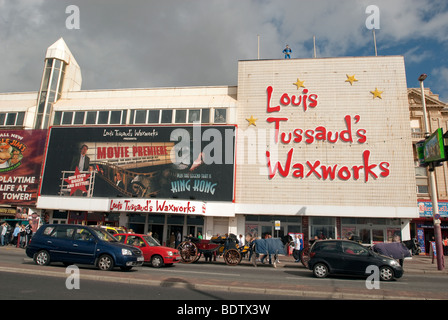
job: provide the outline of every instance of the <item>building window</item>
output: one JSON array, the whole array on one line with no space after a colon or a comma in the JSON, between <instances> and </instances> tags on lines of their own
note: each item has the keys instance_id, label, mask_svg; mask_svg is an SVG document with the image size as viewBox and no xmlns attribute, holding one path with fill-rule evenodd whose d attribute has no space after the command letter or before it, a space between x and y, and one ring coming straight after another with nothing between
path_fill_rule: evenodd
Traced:
<instances>
[{"instance_id":1,"label":"building window","mask_svg":"<svg viewBox=\"0 0 448 320\"><path fill-rule=\"evenodd\" d=\"M187 110L176 110L175 123L186 123L186 120Z\"/></svg>"},{"instance_id":2,"label":"building window","mask_svg":"<svg viewBox=\"0 0 448 320\"><path fill-rule=\"evenodd\" d=\"M210 109L201 109L201 123L210 123Z\"/></svg>"},{"instance_id":3,"label":"building window","mask_svg":"<svg viewBox=\"0 0 448 320\"><path fill-rule=\"evenodd\" d=\"M135 115L135 124L146 124L147 110L136 110Z\"/></svg>"},{"instance_id":4,"label":"building window","mask_svg":"<svg viewBox=\"0 0 448 320\"><path fill-rule=\"evenodd\" d=\"M54 112L53 125L96 125L119 124L126 124L126 120L127 110L116 110L112 111L78 111L74 112L70 111L58 111Z\"/></svg>"},{"instance_id":5,"label":"building window","mask_svg":"<svg viewBox=\"0 0 448 320\"><path fill-rule=\"evenodd\" d=\"M10 112L6 113L0 113L0 126L23 126L24 120L25 112Z\"/></svg>"},{"instance_id":6,"label":"building window","mask_svg":"<svg viewBox=\"0 0 448 320\"><path fill-rule=\"evenodd\" d=\"M85 113L86 112L75 112L74 122L72 123L77 124L82 124L84 123Z\"/></svg>"},{"instance_id":7,"label":"building window","mask_svg":"<svg viewBox=\"0 0 448 320\"><path fill-rule=\"evenodd\" d=\"M160 110L149 110L148 113L148 123L152 124L156 124L159 123L160 114Z\"/></svg>"},{"instance_id":8,"label":"building window","mask_svg":"<svg viewBox=\"0 0 448 320\"><path fill-rule=\"evenodd\" d=\"M97 112L95 111L90 111L86 113L88 114L87 115L86 124L96 124Z\"/></svg>"},{"instance_id":9,"label":"building window","mask_svg":"<svg viewBox=\"0 0 448 320\"><path fill-rule=\"evenodd\" d=\"M99 111L98 114L98 119L97 124L108 124L109 118L109 111Z\"/></svg>"},{"instance_id":10,"label":"building window","mask_svg":"<svg viewBox=\"0 0 448 320\"><path fill-rule=\"evenodd\" d=\"M162 110L162 116L161 123L172 123L172 118L173 110Z\"/></svg>"},{"instance_id":11,"label":"building window","mask_svg":"<svg viewBox=\"0 0 448 320\"><path fill-rule=\"evenodd\" d=\"M215 109L214 123L226 123L227 119L226 109Z\"/></svg>"},{"instance_id":12,"label":"building window","mask_svg":"<svg viewBox=\"0 0 448 320\"><path fill-rule=\"evenodd\" d=\"M335 219L331 217L311 217L310 220L311 231L310 235L310 239L335 239Z\"/></svg>"}]
</instances>

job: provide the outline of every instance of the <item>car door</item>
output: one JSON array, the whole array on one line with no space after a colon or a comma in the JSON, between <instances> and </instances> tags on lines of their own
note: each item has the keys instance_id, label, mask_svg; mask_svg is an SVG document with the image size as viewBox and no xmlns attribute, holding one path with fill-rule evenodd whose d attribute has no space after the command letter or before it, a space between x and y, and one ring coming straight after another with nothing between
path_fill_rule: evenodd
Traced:
<instances>
[{"instance_id":1,"label":"car door","mask_svg":"<svg viewBox=\"0 0 448 320\"><path fill-rule=\"evenodd\" d=\"M144 240L142 239L140 235L129 234L127 237L125 244L131 245L139 248L143 252L144 260L145 261L150 261L151 255L151 253L148 246L146 245Z\"/></svg>"},{"instance_id":2,"label":"car door","mask_svg":"<svg viewBox=\"0 0 448 320\"><path fill-rule=\"evenodd\" d=\"M69 250L70 261L74 263L87 264L93 264L95 259L95 254L98 241L96 237L87 228L79 227L74 232L73 240L71 246Z\"/></svg>"},{"instance_id":3,"label":"car door","mask_svg":"<svg viewBox=\"0 0 448 320\"><path fill-rule=\"evenodd\" d=\"M342 242L342 254L344 262L344 272L352 274L364 274L368 266L372 264L371 260L371 256L368 249L357 243L353 242L347 242Z\"/></svg>"},{"instance_id":4,"label":"car door","mask_svg":"<svg viewBox=\"0 0 448 320\"><path fill-rule=\"evenodd\" d=\"M330 268L332 273L337 273L343 268L340 243L337 241L322 241L315 244L314 248L315 252L315 257L319 260L325 262Z\"/></svg>"},{"instance_id":5,"label":"car door","mask_svg":"<svg viewBox=\"0 0 448 320\"><path fill-rule=\"evenodd\" d=\"M44 243L48 252L50 253L50 259L53 261L66 261L68 258L68 252L72 240L73 234L76 228L75 226L65 225L61 225L59 226L55 226L49 235L45 235Z\"/></svg>"}]
</instances>

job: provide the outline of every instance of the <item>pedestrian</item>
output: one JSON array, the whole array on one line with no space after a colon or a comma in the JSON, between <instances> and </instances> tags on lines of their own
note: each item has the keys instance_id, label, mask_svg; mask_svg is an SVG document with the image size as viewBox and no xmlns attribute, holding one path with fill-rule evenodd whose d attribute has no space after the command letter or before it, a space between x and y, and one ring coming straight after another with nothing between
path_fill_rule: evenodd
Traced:
<instances>
[{"instance_id":1,"label":"pedestrian","mask_svg":"<svg viewBox=\"0 0 448 320\"><path fill-rule=\"evenodd\" d=\"M294 243L293 256L295 260L295 262L300 262L301 255L303 248L303 243L302 234L296 234L295 236Z\"/></svg>"},{"instance_id":2,"label":"pedestrian","mask_svg":"<svg viewBox=\"0 0 448 320\"><path fill-rule=\"evenodd\" d=\"M12 232L11 232L12 230L11 225L8 223L6 223L6 227L7 229L5 237L5 245L9 245L11 241Z\"/></svg>"},{"instance_id":3,"label":"pedestrian","mask_svg":"<svg viewBox=\"0 0 448 320\"><path fill-rule=\"evenodd\" d=\"M2 246L6 245L5 244L5 238L7 230L6 226L6 222L3 222L0 226L1 245Z\"/></svg>"},{"instance_id":4,"label":"pedestrian","mask_svg":"<svg viewBox=\"0 0 448 320\"><path fill-rule=\"evenodd\" d=\"M239 239L238 241L239 247L244 247L244 242L243 235L241 234L239 234Z\"/></svg>"},{"instance_id":5,"label":"pedestrian","mask_svg":"<svg viewBox=\"0 0 448 320\"><path fill-rule=\"evenodd\" d=\"M285 59L290 59L291 57L292 50L291 49L288 44L287 46L286 44L286 48L283 50L284 56L285 54Z\"/></svg>"},{"instance_id":6,"label":"pedestrian","mask_svg":"<svg viewBox=\"0 0 448 320\"><path fill-rule=\"evenodd\" d=\"M178 248L179 244L181 243L182 237L180 231L177 231L175 242L175 247L173 248Z\"/></svg>"},{"instance_id":7,"label":"pedestrian","mask_svg":"<svg viewBox=\"0 0 448 320\"><path fill-rule=\"evenodd\" d=\"M33 233L32 229L31 220L29 220L29 222L27 226L25 228L25 246L26 248L31 239Z\"/></svg>"},{"instance_id":8,"label":"pedestrian","mask_svg":"<svg viewBox=\"0 0 448 320\"><path fill-rule=\"evenodd\" d=\"M13 233L13 245L17 246L19 234L20 234L20 226L17 222L14 230Z\"/></svg>"},{"instance_id":9,"label":"pedestrian","mask_svg":"<svg viewBox=\"0 0 448 320\"><path fill-rule=\"evenodd\" d=\"M25 226L23 225L21 225L20 230L20 247L23 248L25 247L25 242L26 238L25 236L26 232L25 231Z\"/></svg>"},{"instance_id":10,"label":"pedestrian","mask_svg":"<svg viewBox=\"0 0 448 320\"><path fill-rule=\"evenodd\" d=\"M446 235L445 238L444 238L442 243L443 245L443 249L444 255L448 255L448 238Z\"/></svg>"},{"instance_id":11,"label":"pedestrian","mask_svg":"<svg viewBox=\"0 0 448 320\"><path fill-rule=\"evenodd\" d=\"M176 238L174 232L171 232L171 234L169 240L169 247L174 248L175 246L175 240Z\"/></svg>"}]
</instances>

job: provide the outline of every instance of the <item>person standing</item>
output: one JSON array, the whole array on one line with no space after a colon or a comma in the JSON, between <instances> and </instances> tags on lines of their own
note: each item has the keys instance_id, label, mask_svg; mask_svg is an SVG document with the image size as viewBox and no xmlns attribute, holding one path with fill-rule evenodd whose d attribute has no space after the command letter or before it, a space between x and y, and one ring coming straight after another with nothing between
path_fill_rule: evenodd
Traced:
<instances>
[{"instance_id":1,"label":"person standing","mask_svg":"<svg viewBox=\"0 0 448 320\"><path fill-rule=\"evenodd\" d=\"M74 172L77 166L80 172L84 171L88 171L90 163L90 158L86 155L88 150L88 146L84 144L81 148L79 154L75 155L75 156L72 161L70 170Z\"/></svg>"},{"instance_id":2,"label":"person standing","mask_svg":"<svg viewBox=\"0 0 448 320\"><path fill-rule=\"evenodd\" d=\"M31 239L33 233L32 229L31 220L29 220L29 222L27 226L25 228L25 242L24 247L27 247Z\"/></svg>"},{"instance_id":3,"label":"person standing","mask_svg":"<svg viewBox=\"0 0 448 320\"><path fill-rule=\"evenodd\" d=\"M292 50L291 49L288 44L287 46L286 44L286 48L283 50L284 56L285 54L285 59L290 59L291 57Z\"/></svg>"},{"instance_id":4,"label":"person standing","mask_svg":"<svg viewBox=\"0 0 448 320\"><path fill-rule=\"evenodd\" d=\"M6 222L5 222L1 225L0 226L0 230L1 242L1 246L4 246L5 244L5 238L7 230L6 226Z\"/></svg>"},{"instance_id":5,"label":"person standing","mask_svg":"<svg viewBox=\"0 0 448 320\"><path fill-rule=\"evenodd\" d=\"M13 233L13 245L17 246L18 237L20 233L21 229L20 230L20 226L17 222L14 230Z\"/></svg>"}]
</instances>

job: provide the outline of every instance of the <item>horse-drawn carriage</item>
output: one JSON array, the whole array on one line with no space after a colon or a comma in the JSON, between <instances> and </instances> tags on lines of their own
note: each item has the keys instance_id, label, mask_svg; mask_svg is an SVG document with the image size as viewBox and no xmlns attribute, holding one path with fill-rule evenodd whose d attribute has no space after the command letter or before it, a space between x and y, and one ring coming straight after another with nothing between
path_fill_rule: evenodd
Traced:
<instances>
[{"instance_id":1,"label":"horse-drawn carriage","mask_svg":"<svg viewBox=\"0 0 448 320\"><path fill-rule=\"evenodd\" d=\"M205 240L193 237L187 237L178 247L178 249L183 263L192 263L198 261L202 255L209 256L218 255L222 255L227 265L236 265L240 263L243 255L248 252L249 248L248 246L239 246L237 238L233 233L228 236L220 236L214 237L209 240Z\"/></svg>"},{"instance_id":2,"label":"horse-drawn carriage","mask_svg":"<svg viewBox=\"0 0 448 320\"><path fill-rule=\"evenodd\" d=\"M262 255L274 255L274 262L279 254L285 254L284 243L279 239L275 238L254 240L251 245L239 246L237 238L233 233L228 236L222 236L214 237L209 240L204 240L193 237L186 237L186 240L180 244L178 248L183 263L192 263L198 261L202 255L206 256L222 255L227 265L238 265L241 261L244 254L251 252L251 256L253 257L252 263L256 266L257 256Z\"/></svg>"}]
</instances>

